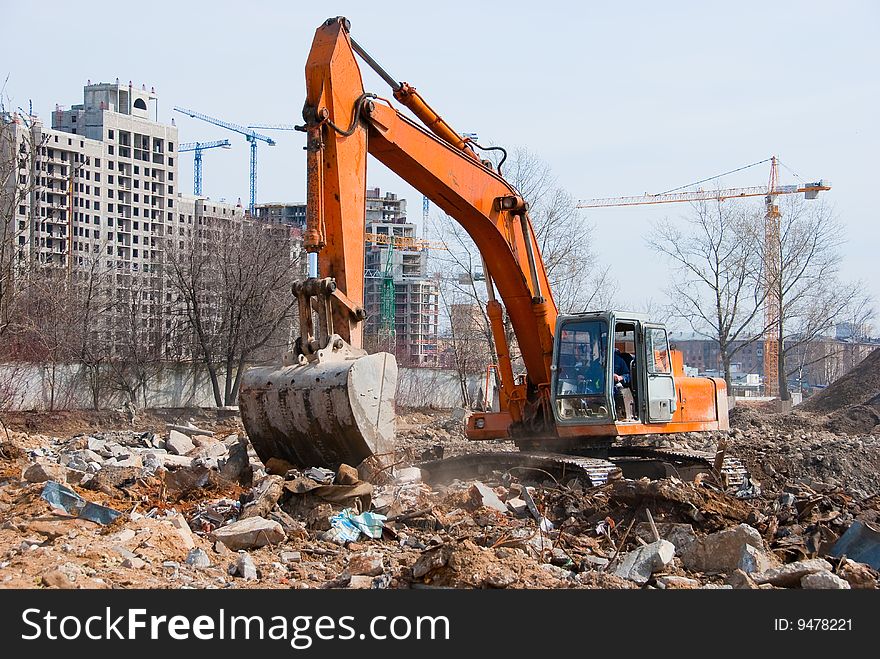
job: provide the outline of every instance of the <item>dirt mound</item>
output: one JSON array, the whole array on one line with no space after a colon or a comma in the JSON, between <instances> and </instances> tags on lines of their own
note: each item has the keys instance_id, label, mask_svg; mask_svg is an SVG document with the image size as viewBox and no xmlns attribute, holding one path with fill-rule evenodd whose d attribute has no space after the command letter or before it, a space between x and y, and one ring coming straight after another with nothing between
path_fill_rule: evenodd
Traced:
<instances>
[{"instance_id":1,"label":"dirt mound","mask_svg":"<svg viewBox=\"0 0 880 659\"><path fill-rule=\"evenodd\" d=\"M827 388L811 397L798 406L799 409L826 414L833 413L853 406L860 405L872 408L880 412L880 348L876 349L850 371L837 380L830 384Z\"/></svg>"}]
</instances>

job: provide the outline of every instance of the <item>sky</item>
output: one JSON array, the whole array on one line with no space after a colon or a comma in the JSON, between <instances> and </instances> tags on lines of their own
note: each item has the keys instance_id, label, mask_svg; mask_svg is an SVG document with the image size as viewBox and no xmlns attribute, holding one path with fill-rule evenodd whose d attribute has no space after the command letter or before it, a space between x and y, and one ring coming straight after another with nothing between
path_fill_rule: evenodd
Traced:
<instances>
[{"instance_id":1,"label":"sky","mask_svg":"<svg viewBox=\"0 0 880 659\"><path fill-rule=\"evenodd\" d=\"M828 179L833 189L823 194L847 230L841 276L864 282L867 290L880 301L880 223L877 218L873 156L880 151L878 108L880 97L880 2L634 2L622 3L532 1L416 3L388 1L319 3L252 1L118 3L97 1L24 3L0 0L0 74L12 103L26 108L29 101L48 125L56 103L66 107L81 102L85 82L129 81L157 89L159 121L177 120L180 141L230 139L233 149L204 152L204 193L216 199L248 201L249 149L244 137L171 111L176 104L234 123L300 123L305 92L304 67L315 29L330 15L346 15L358 42L396 78L416 86L430 104L459 131L476 133L482 142L528 149L551 167L560 185L577 200L661 192L776 155L805 181ZM592 250L613 269L619 306L637 309L662 303L670 266L644 244L653 222L686 215L686 204L579 210L584 223L594 225ZM305 197L305 137L300 132L272 132L276 147L259 146L257 201L302 201ZM396 192L408 200L411 219L421 219L421 195L374 160L369 165L369 186ZM723 187L765 185L770 168L766 164L723 178ZM389 96L387 85L362 65L366 90ZM192 191L192 153L181 156L181 188ZM798 182L783 168L781 183Z\"/></svg>"}]
</instances>

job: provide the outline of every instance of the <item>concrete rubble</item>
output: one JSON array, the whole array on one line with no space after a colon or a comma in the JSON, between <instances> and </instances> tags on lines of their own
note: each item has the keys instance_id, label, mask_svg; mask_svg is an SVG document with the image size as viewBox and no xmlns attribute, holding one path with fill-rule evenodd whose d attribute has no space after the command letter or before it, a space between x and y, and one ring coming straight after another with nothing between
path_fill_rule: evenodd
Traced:
<instances>
[{"instance_id":1,"label":"concrete rubble","mask_svg":"<svg viewBox=\"0 0 880 659\"><path fill-rule=\"evenodd\" d=\"M597 487L576 478L558 481L536 472L488 472L475 479L429 482L419 463L472 452L513 449L508 442L467 442L462 433L463 414L413 412L400 416L395 474L379 477L361 465L343 465L338 471L296 468L276 458L264 464L254 452L237 418L202 413L189 422L175 420L137 429L97 430L94 424L54 435L35 433L33 426L13 425L7 441L0 432L0 574L0 587L91 588L465 588L876 589L880 575L869 565L831 551L854 523L874 529L880 518L880 437L873 435L836 435L795 413L784 422L772 414L735 410L731 432L666 437L676 447L710 451L723 436L731 453L743 459L761 486L761 493L745 500L708 479L613 480ZM40 495L47 482L64 484L84 500L122 513L105 526L54 511Z\"/></svg>"}]
</instances>

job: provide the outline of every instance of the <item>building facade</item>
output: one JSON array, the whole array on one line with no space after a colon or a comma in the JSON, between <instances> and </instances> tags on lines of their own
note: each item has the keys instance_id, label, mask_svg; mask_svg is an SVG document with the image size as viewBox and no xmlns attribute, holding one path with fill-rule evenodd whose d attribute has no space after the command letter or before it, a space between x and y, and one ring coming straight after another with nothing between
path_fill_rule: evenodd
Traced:
<instances>
[{"instance_id":1,"label":"building facade","mask_svg":"<svg viewBox=\"0 0 880 659\"><path fill-rule=\"evenodd\" d=\"M113 305L103 324L92 329L115 345L134 340L166 356L182 341L175 329L180 316L169 276L170 250L195 248L207 250L217 247L221 227L253 221L243 207L182 194L179 187L178 128L157 121L157 94L117 82L85 85L83 103L52 112L52 129L46 128L39 118L9 114L1 118L5 135L15 136L0 145L0 150L16 152L18 159L14 180L3 188L3 249L12 253L10 260L20 272L40 266L53 266L66 271L70 280L100 273L105 298ZM298 258L302 240L293 234L291 258Z\"/></svg>"}]
</instances>

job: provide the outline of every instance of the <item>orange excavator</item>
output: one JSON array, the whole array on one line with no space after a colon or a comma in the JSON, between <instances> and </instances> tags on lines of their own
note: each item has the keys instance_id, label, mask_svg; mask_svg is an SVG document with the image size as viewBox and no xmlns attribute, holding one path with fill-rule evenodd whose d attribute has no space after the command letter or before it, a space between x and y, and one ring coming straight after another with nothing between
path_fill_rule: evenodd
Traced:
<instances>
[{"instance_id":1,"label":"orange excavator","mask_svg":"<svg viewBox=\"0 0 880 659\"><path fill-rule=\"evenodd\" d=\"M726 385L723 379L685 377L680 353L670 350L665 326L639 314L614 311L559 315L529 216L527 202L494 164L477 153L484 148L455 131L410 84L393 79L351 36L349 21L339 16L326 21L317 29L306 66L307 96L303 112L307 142L307 221L303 244L310 255L310 278L293 285L300 316L300 337L281 365L249 368L242 381L239 403L245 428L260 458L279 457L295 465L336 467L342 463L356 465L371 457L387 467L392 461L397 367L393 354L368 354L362 349L364 242L367 154L372 155L431 200L468 233L482 256L488 297L487 308L498 359L498 411L472 413L465 432L473 440L514 439L522 460L553 461L589 471L597 481L624 463L632 473L661 462L677 471L714 465L710 456L632 447L626 438L654 434L728 429ZM396 109L390 100L365 92L356 53L392 87L394 99L414 113L421 125ZM514 331L525 375L515 376L505 329L505 312Z\"/></svg>"}]
</instances>

